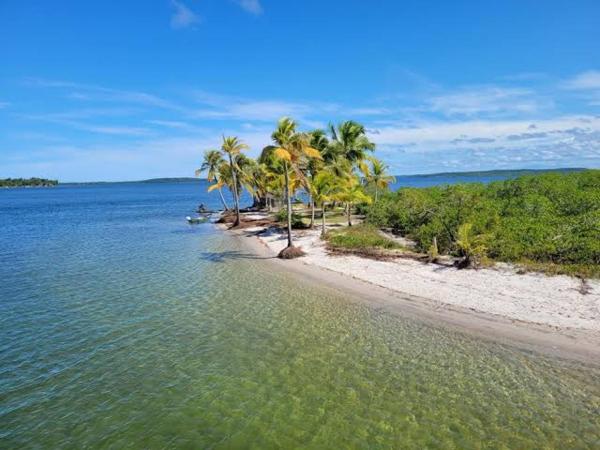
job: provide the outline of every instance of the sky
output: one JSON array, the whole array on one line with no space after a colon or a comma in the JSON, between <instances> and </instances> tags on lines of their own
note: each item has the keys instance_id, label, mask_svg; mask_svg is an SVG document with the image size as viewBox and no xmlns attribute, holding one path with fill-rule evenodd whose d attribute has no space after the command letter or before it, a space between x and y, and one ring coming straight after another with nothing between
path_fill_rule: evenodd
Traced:
<instances>
[{"instance_id":1,"label":"sky","mask_svg":"<svg viewBox=\"0 0 600 450\"><path fill-rule=\"evenodd\" d=\"M304 131L351 119L363 123L377 146L376 154L397 174L500 169L578 167L600 168L600 0L434 1L360 0L124 0L118 1L42 0L0 0L0 178L37 176L69 181L108 181L193 176L205 149L218 148L222 135L236 135L250 145L252 157L270 142L270 134L281 116L292 116Z\"/></svg>"}]
</instances>

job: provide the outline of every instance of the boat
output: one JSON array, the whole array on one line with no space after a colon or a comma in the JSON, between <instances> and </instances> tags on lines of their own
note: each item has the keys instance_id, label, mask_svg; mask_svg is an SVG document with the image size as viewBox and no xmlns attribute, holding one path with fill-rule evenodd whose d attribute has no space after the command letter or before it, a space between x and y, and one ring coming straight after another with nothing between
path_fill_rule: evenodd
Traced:
<instances>
[{"instance_id":1,"label":"boat","mask_svg":"<svg viewBox=\"0 0 600 450\"><path fill-rule=\"evenodd\" d=\"M189 224L200 224L205 222L208 220L208 216L204 217L195 217L187 216L186 219Z\"/></svg>"}]
</instances>

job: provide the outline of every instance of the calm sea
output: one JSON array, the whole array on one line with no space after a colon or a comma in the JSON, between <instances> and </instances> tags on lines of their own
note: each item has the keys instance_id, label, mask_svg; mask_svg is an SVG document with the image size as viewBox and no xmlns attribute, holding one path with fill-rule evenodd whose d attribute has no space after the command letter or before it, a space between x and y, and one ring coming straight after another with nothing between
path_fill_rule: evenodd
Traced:
<instances>
[{"instance_id":1,"label":"calm sea","mask_svg":"<svg viewBox=\"0 0 600 450\"><path fill-rule=\"evenodd\" d=\"M205 183L132 183L32 189L0 190L0 448L556 448L598 448L600 441L600 371L589 367L551 360L381 312L332 290L289 275L247 252L236 238L207 224L190 226L183 220L200 202L218 208L218 195L205 195Z\"/></svg>"}]
</instances>

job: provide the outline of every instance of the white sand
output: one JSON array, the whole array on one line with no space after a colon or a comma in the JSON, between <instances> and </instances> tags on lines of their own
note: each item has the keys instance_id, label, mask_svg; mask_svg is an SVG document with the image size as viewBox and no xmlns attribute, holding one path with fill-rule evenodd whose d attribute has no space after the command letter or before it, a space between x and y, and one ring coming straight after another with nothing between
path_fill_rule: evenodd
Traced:
<instances>
[{"instance_id":1,"label":"white sand","mask_svg":"<svg viewBox=\"0 0 600 450\"><path fill-rule=\"evenodd\" d=\"M389 261L378 261L351 255L336 256L328 254L323 243L319 238L320 230L296 232L295 243L308 254L300 259L303 263L338 272L397 292L432 300L441 306L450 305L514 320L568 329L590 332L595 335L600 333L600 281L592 280L588 282L591 293L584 295L578 291L582 282L575 278L564 276L549 276L534 273L518 274L505 264L494 269L462 270L405 259L397 259ZM286 236L275 232L266 230L258 238L274 252L278 252L286 246Z\"/></svg>"}]
</instances>

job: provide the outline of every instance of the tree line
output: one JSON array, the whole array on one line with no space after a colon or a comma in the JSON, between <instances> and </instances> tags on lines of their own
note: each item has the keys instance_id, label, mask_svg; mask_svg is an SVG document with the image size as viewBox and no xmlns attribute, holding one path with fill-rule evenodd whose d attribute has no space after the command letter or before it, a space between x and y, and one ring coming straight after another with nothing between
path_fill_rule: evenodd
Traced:
<instances>
[{"instance_id":1,"label":"tree line","mask_svg":"<svg viewBox=\"0 0 600 450\"><path fill-rule=\"evenodd\" d=\"M23 179L25 178L12 178L0 179L0 187L13 187L50 186L54 186L58 184L58 181L49 179L33 177L34 178Z\"/></svg>"},{"instance_id":2,"label":"tree line","mask_svg":"<svg viewBox=\"0 0 600 450\"><path fill-rule=\"evenodd\" d=\"M345 121L336 126L332 125L326 130L299 131L296 121L285 116L278 123L271 136L271 143L264 148L256 160L243 153L249 147L236 137L225 137L219 150L206 150L201 168L196 171L197 175L206 171L210 184L209 191L218 190L225 211L230 209L221 190L228 187L233 196L235 217L233 228L240 224L240 194L243 188L253 197L255 204L270 208L273 199L281 199L287 213L287 246L279 255L285 258L297 256L302 253L293 245L292 228L293 213L292 204L293 197L301 190L307 196L311 211L310 227L315 226L315 209L321 209L322 232L325 233L326 208L329 203L343 204L350 226L352 213L357 204L366 204L376 201L394 179L387 172L388 166L373 156L375 144L368 139L364 126L354 121Z\"/></svg>"}]
</instances>

